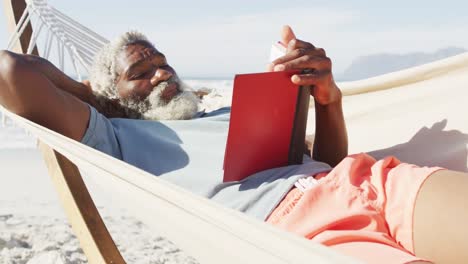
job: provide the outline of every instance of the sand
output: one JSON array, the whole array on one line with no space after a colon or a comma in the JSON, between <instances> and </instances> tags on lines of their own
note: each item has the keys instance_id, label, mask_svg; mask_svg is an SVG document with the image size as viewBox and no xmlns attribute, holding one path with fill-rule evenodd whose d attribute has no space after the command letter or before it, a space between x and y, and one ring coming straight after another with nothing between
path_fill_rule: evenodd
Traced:
<instances>
[{"instance_id":1,"label":"sand","mask_svg":"<svg viewBox=\"0 0 468 264\"><path fill-rule=\"evenodd\" d=\"M67 263L76 264L87 263L86 258L66 219L39 152L35 149L1 149L0 154L0 264L63 264ZM188 256L168 240L153 233L141 222L134 218L123 209L110 204L108 199L99 199L97 206L101 213L108 228L127 263L198 263L194 259ZM89 185L91 192L96 189Z\"/></svg>"}]
</instances>

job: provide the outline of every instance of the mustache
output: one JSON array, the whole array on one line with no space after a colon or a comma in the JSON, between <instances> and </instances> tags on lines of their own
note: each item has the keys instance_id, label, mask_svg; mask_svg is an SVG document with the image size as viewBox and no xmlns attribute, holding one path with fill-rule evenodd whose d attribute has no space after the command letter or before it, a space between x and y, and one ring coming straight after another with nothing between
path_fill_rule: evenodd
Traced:
<instances>
[{"instance_id":1,"label":"mustache","mask_svg":"<svg viewBox=\"0 0 468 264\"><path fill-rule=\"evenodd\" d=\"M179 78L172 76L167 80L159 82L158 84L153 87L153 90L157 89L161 87L165 87L164 88L171 84L175 84L177 88L179 91L183 91L184 90L181 84L181 82Z\"/></svg>"}]
</instances>

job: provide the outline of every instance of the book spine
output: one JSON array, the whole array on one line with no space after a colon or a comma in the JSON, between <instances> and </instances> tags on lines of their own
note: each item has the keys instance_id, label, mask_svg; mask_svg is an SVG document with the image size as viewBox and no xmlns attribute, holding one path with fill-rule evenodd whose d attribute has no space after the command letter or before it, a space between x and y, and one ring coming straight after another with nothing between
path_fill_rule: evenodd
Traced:
<instances>
[{"instance_id":1,"label":"book spine","mask_svg":"<svg viewBox=\"0 0 468 264\"><path fill-rule=\"evenodd\" d=\"M292 130L290 148L289 146L288 164L291 165L298 164L302 164L303 160L303 156L305 152L305 139L307 123L310 100L311 88L310 86L300 86L296 103L296 108L294 120L294 124Z\"/></svg>"}]
</instances>

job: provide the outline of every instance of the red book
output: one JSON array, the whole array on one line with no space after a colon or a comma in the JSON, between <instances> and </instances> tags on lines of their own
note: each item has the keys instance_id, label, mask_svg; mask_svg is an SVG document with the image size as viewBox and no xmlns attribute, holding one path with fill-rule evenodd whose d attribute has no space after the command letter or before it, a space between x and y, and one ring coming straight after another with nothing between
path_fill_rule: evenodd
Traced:
<instances>
[{"instance_id":1,"label":"red book","mask_svg":"<svg viewBox=\"0 0 468 264\"><path fill-rule=\"evenodd\" d=\"M310 88L297 86L291 82L291 78L296 72L277 72L235 75L234 83L230 122L224 161L224 182L241 180L255 173L272 168L302 163L305 146L305 134L310 95Z\"/></svg>"}]
</instances>

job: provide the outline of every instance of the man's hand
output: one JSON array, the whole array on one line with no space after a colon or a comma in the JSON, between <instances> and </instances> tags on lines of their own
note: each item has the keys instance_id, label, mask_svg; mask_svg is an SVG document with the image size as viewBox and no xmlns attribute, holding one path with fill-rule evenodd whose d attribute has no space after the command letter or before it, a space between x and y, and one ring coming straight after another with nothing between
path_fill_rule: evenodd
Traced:
<instances>
[{"instance_id":1,"label":"man's hand","mask_svg":"<svg viewBox=\"0 0 468 264\"><path fill-rule=\"evenodd\" d=\"M289 26L284 26L282 34L282 42L287 49L286 54L282 57L275 60L268 67L269 72L270 71L300 70L301 74L292 75L291 79L294 84L305 86L311 86L311 94L314 98L316 103L324 106L341 101L341 93L334 81L332 73L332 62L326 55L325 49L317 48L310 43L297 39L292 30Z\"/></svg>"},{"instance_id":2,"label":"man's hand","mask_svg":"<svg viewBox=\"0 0 468 264\"><path fill-rule=\"evenodd\" d=\"M284 26L282 33L282 43L287 49L285 55L272 62L269 66L269 71L299 70L302 73L291 76L291 81L295 84L303 86L311 86L311 94L315 100L315 137L313 149L313 157L315 160L325 162L333 166L339 163L347 154L348 145L346 128L344 120L341 101L342 95L334 81L332 74L332 64L330 60L323 49L315 47L310 43L297 39L292 30L289 26Z\"/></svg>"},{"instance_id":3,"label":"man's hand","mask_svg":"<svg viewBox=\"0 0 468 264\"><path fill-rule=\"evenodd\" d=\"M92 93L92 89L91 84L89 80L83 80L82 83L85 87L84 87L88 93Z\"/></svg>"},{"instance_id":4,"label":"man's hand","mask_svg":"<svg viewBox=\"0 0 468 264\"><path fill-rule=\"evenodd\" d=\"M109 118L141 118L140 114L133 110L127 108L123 106L119 103L119 99L110 99L105 96L97 94L93 92L91 84L89 80L85 80L80 83L80 89L81 94L73 94L83 101L89 104L95 108L99 112L105 116Z\"/></svg>"}]
</instances>

